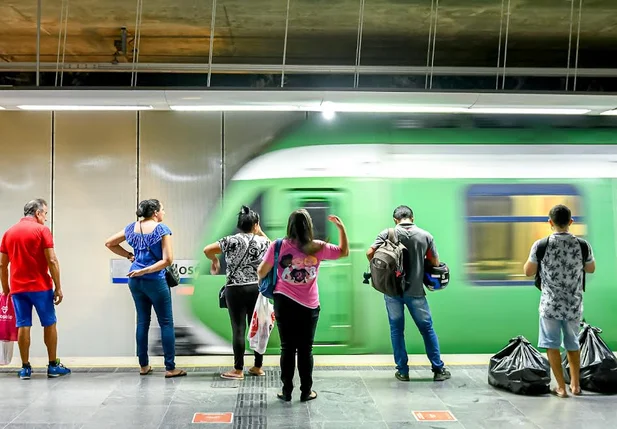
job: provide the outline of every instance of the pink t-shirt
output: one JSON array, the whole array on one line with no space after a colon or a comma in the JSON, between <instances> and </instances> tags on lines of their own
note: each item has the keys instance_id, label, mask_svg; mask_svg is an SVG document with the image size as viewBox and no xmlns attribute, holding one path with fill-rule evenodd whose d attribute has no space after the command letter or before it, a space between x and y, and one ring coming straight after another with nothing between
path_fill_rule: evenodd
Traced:
<instances>
[{"instance_id":1,"label":"pink t-shirt","mask_svg":"<svg viewBox=\"0 0 617 429\"><path fill-rule=\"evenodd\" d=\"M341 247L318 240L314 241L325 246L313 256L306 255L294 245L291 241L284 239L280 248L278 265L277 269L277 282L274 293L284 295L302 305L312 309L319 307L319 297L317 279L321 260L334 260L339 258L341 253ZM264 257L267 263L274 265L274 259L275 241L272 241Z\"/></svg>"}]
</instances>

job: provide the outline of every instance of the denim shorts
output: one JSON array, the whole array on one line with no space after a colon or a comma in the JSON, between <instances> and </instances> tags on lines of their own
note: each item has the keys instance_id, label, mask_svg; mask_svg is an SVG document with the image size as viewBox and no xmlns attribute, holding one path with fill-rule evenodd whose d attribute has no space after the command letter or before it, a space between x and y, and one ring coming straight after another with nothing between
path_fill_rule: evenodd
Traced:
<instances>
[{"instance_id":1,"label":"denim shorts","mask_svg":"<svg viewBox=\"0 0 617 429\"><path fill-rule=\"evenodd\" d=\"M575 351L579 350L578 334L580 329L580 323L578 320L570 321L551 319L540 317L539 338L538 347L546 349L560 349L562 342L562 333L563 335L563 346L568 351Z\"/></svg>"},{"instance_id":2,"label":"denim shorts","mask_svg":"<svg viewBox=\"0 0 617 429\"><path fill-rule=\"evenodd\" d=\"M34 292L24 292L11 294L15 312L17 327L32 327L32 308L35 308L41 322L41 326L46 327L50 326L56 323L56 315L54 303L54 290Z\"/></svg>"}]
</instances>

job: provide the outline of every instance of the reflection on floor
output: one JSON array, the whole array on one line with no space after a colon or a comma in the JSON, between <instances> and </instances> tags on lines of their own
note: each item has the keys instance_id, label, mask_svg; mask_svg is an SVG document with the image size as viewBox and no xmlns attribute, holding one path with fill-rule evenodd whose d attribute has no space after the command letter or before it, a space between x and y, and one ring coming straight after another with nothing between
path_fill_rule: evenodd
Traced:
<instances>
[{"instance_id":1,"label":"reflection on floor","mask_svg":"<svg viewBox=\"0 0 617 429\"><path fill-rule=\"evenodd\" d=\"M441 428L488 429L528 428L557 429L580 428L589 429L614 427L617 420L616 397L596 395L585 392L584 396L561 399L553 396L531 397L519 396L496 390L487 384L487 367L464 365L451 367L453 379L436 384L428 367L415 367L411 373L412 381L407 383L397 381L394 377L394 370L382 367L319 367L314 370L314 388L320 395L314 402L300 403L297 389L291 403L284 403L276 398L280 373L276 367L266 367L267 377L250 377L241 382L220 379L219 372L230 368L190 368L188 377L166 380L160 370L142 378L132 369L82 369L63 379L47 379L43 370L38 370L30 381L20 381L14 373L0 372L0 428L175 428L194 427L217 428L257 428L322 429ZM229 424L192 424L195 413L224 413L233 412L233 422ZM450 411L456 420L450 422L420 421L414 416L413 411L423 412L419 419L430 419L441 415L427 411Z\"/></svg>"}]
</instances>

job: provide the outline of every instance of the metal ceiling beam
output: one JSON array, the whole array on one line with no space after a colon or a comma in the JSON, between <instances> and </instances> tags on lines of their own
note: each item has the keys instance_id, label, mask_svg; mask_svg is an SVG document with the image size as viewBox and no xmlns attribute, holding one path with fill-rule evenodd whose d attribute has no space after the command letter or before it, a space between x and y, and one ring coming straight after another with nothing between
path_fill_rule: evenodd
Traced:
<instances>
[{"instance_id":1,"label":"metal ceiling beam","mask_svg":"<svg viewBox=\"0 0 617 429\"><path fill-rule=\"evenodd\" d=\"M348 74L353 75L358 69L360 74L371 75L427 75L427 66L394 66L318 65L295 65L285 64L284 69L286 74ZM567 68L508 67L504 72L503 67L440 67L436 66L432 68L432 73L436 75L465 76L493 76L500 71L510 76L559 77L565 77L569 74ZM158 63L139 63L134 66L139 72L162 73L208 73L209 65L201 63L182 63L178 64ZM265 65L253 64L212 64L212 73L223 74L281 74L283 70L282 64ZM134 69L131 63L114 64L106 63L66 63L64 67L67 72L130 72ZM617 78L617 69L611 68L584 68L577 71L577 77L606 77ZM35 72L37 68L36 62L14 62L10 63L0 63L0 72ZM40 71L55 71L56 63L40 63Z\"/></svg>"}]
</instances>

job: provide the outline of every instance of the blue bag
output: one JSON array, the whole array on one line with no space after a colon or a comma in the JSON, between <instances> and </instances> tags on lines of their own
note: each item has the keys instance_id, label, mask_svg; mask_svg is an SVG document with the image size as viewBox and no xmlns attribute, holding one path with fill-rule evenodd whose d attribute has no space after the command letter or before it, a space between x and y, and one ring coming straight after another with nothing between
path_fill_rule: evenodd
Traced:
<instances>
[{"instance_id":1,"label":"blue bag","mask_svg":"<svg viewBox=\"0 0 617 429\"><path fill-rule=\"evenodd\" d=\"M282 239L277 239L275 243L274 263L272 268L268 275L259 281L259 291L264 297L272 299L273 298L273 294L277 280L277 276L279 255L280 250L282 243Z\"/></svg>"}]
</instances>

